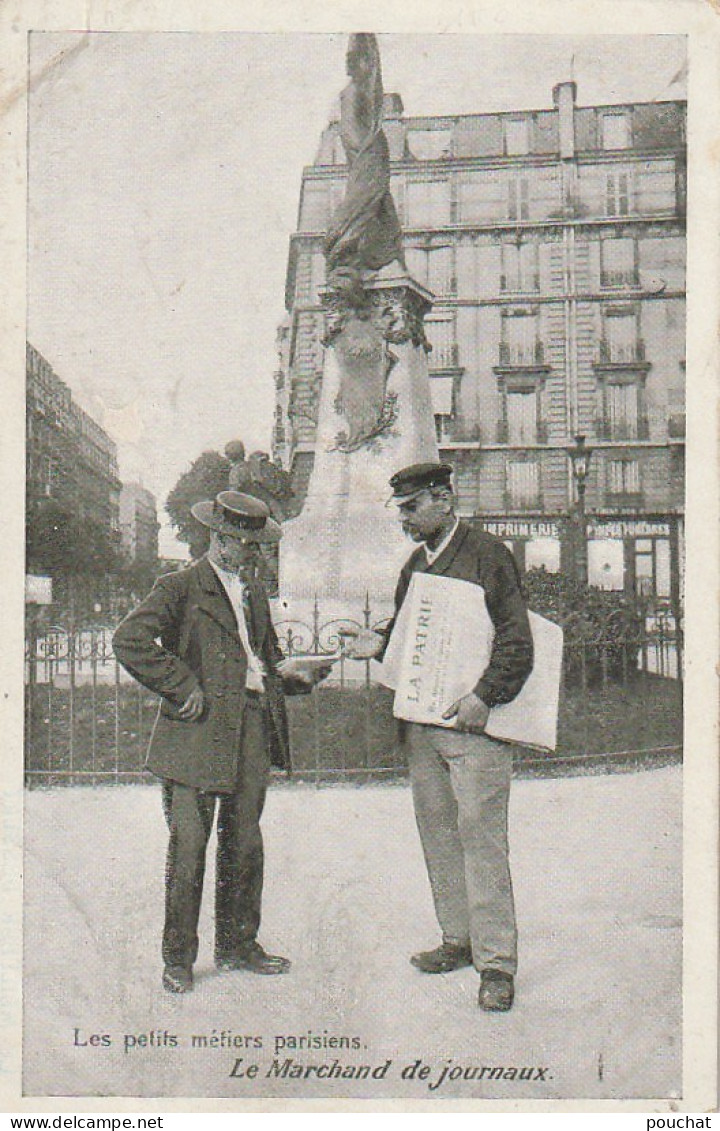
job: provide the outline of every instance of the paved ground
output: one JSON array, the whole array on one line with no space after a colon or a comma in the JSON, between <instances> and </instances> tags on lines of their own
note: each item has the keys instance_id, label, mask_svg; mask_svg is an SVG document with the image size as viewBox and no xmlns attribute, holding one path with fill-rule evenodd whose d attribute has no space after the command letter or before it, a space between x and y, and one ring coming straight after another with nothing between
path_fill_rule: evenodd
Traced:
<instances>
[{"instance_id":1,"label":"paved ground","mask_svg":"<svg viewBox=\"0 0 720 1131\"><path fill-rule=\"evenodd\" d=\"M354 1097L661 1098L680 1091L680 858L681 777L678 767L644 773L515 782L511 801L513 865L521 935L521 962L516 1007L509 1015L483 1015L476 1008L477 975L468 970L441 977L422 976L406 961L411 950L436 943L437 934L407 786L274 787L264 815L268 871L262 941L293 958L293 969L285 979L216 974L212 965L211 875L209 873L195 993L173 999L161 991L158 948L162 913L165 834L156 787L111 787L30 792L26 804L25 1092L29 1095ZM368 1081L356 1076L363 1064L377 1074ZM296 1078L310 1064L327 1069ZM256 1077L239 1074L257 1064Z\"/></svg>"}]
</instances>

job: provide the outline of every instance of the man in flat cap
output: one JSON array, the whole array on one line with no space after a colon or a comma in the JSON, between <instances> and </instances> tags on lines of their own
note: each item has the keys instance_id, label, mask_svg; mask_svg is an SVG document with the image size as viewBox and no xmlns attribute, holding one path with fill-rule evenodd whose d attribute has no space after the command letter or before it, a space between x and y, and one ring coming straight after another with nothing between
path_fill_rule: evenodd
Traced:
<instances>
[{"instance_id":1,"label":"man in flat cap","mask_svg":"<svg viewBox=\"0 0 720 1131\"><path fill-rule=\"evenodd\" d=\"M302 660L282 660L264 588L254 577L262 543L278 542L282 531L263 502L240 492L224 491L213 501L198 502L191 510L195 518L211 531L208 554L192 566L160 578L147 598L116 628L113 643L117 660L142 684L162 698L149 749L147 768L162 779L163 806L170 833L166 871L165 923L162 944L164 989L177 994L193 989L193 968L198 952L198 927L207 845L218 804L215 918L215 964L222 970L244 970L268 976L288 971L288 959L267 953L257 940L263 880L263 846L260 823L271 764L289 766L288 728L283 694L308 691L331 667L304 665Z\"/></svg>"},{"instance_id":2,"label":"man in flat cap","mask_svg":"<svg viewBox=\"0 0 720 1131\"><path fill-rule=\"evenodd\" d=\"M474 965L480 974L479 1006L487 1011L507 1011L513 1004L517 954L517 934L508 855L507 818L513 756L508 747L484 734L490 707L509 702L519 693L533 666L533 643L515 558L501 541L456 518L451 480L452 469L448 464L425 463L403 468L389 480L404 532L419 545L402 569L396 591L396 614L405 599L413 572L423 571L478 584L484 589L487 608L495 629L490 662L473 691L447 709L444 718L456 718L455 729L406 723L407 750L416 817L442 937L439 947L412 956L411 963L425 973L443 973ZM366 630L357 634L348 647L348 654L359 658L382 657L393 625L383 634Z\"/></svg>"}]
</instances>

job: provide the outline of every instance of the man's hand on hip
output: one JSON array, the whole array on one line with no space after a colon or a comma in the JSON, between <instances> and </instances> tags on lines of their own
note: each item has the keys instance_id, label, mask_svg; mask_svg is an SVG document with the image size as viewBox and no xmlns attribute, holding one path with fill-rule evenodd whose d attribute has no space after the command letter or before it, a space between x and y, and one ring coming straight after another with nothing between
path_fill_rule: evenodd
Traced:
<instances>
[{"instance_id":1,"label":"man's hand on hip","mask_svg":"<svg viewBox=\"0 0 720 1131\"><path fill-rule=\"evenodd\" d=\"M450 719L456 716L456 729L461 732L484 733L489 714L489 708L475 693L470 693L454 703L443 713L443 719Z\"/></svg>"},{"instance_id":2,"label":"man's hand on hip","mask_svg":"<svg viewBox=\"0 0 720 1131\"><path fill-rule=\"evenodd\" d=\"M190 694L187 699L178 712L179 717L184 721L196 721L202 715L204 707L204 695L202 689L198 685Z\"/></svg>"}]
</instances>

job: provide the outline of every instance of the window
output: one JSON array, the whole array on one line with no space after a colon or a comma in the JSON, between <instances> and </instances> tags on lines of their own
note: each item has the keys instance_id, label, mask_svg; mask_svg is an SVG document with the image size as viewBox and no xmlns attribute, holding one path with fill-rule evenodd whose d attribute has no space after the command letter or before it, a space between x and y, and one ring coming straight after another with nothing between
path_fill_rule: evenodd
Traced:
<instances>
[{"instance_id":1,"label":"window","mask_svg":"<svg viewBox=\"0 0 720 1131\"><path fill-rule=\"evenodd\" d=\"M624 113L609 113L603 115L601 120L602 126L602 147L606 150L628 149L631 145L630 128L630 120L628 115Z\"/></svg>"},{"instance_id":2,"label":"window","mask_svg":"<svg viewBox=\"0 0 720 1131\"><path fill-rule=\"evenodd\" d=\"M512 366L532 366L538 364L541 359L541 350L538 335L538 320L536 316L531 314L522 314L502 318L504 339L501 343L501 363Z\"/></svg>"},{"instance_id":3,"label":"window","mask_svg":"<svg viewBox=\"0 0 720 1131\"><path fill-rule=\"evenodd\" d=\"M628 215L630 210L630 179L628 173L613 172L607 175L606 188L606 215L611 216L617 216Z\"/></svg>"},{"instance_id":4,"label":"window","mask_svg":"<svg viewBox=\"0 0 720 1131\"><path fill-rule=\"evenodd\" d=\"M621 539L591 539L588 543L588 580L590 585L607 590L622 590L624 586L624 545Z\"/></svg>"},{"instance_id":5,"label":"window","mask_svg":"<svg viewBox=\"0 0 720 1131\"><path fill-rule=\"evenodd\" d=\"M511 220L522 220L529 219L529 181L525 178L513 178L508 183L508 218Z\"/></svg>"},{"instance_id":6,"label":"window","mask_svg":"<svg viewBox=\"0 0 720 1131\"><path fill-rule=\"evenodd\" d=\"M560 554L561 550L559 538L532 538L525 545L525 570L542 568L551 573L558 573L560 569Z\"/></svg>"},{"instance_id":7,"label":"window","mask_svg":"<svg viewBox=\"0 0 720 1131\"><path fill-rule=\"evenodd\" d=\"M452 137L450 129L425 130L421 129L408 130L407 138L410 151L413 157L419 160L436 160L451 154L452 150Z\"/></svg>"},{"instance_id":8,"label":"window","mask_svg":"<svg viewBox=\"0 0 720 1131\"><path fill-rule=\"evenodd\" d=\"M669 597L671 593L670 568L670 546L668 538L647 539L637 538L635 542L635 587L638 595L645 596Z\"/></svg>"},{"instance_id":9,"label":"window","mask_svg":"<svg viewBox=\"0 0 720 1131\"><path fill-rule=\"evenodd\" d=\"M640 491L640 471L638 461L632 459L608 460L608 474L607 485L609 494L615 496L625 496L638 495Z\"/></svg>"},{"instance_id":10,"label":"window","mask_svg":"<svg viewBox=\"0 0 720 1131\"><path fill-rule=\"evenodd\" d=\"M301 255L298 264L296 288L298 301L313 302L318 301L320 287L325 283L325 260L321 252L315 252Z\"/></svg>"},{"instance_id":11,"label":"window","mask_svg":"<svg viewBox=\"0 0 720 1131\"><path fill-rule=\"evenodd\" d=\"M604 326L607 360L611 363L619 364L636 362L640 356L636 317L634 312L632 310L622 314L606 315Z\"/></svg>"},{"instance_id":12,"label":"window","mask_svg":"<svg viewBox=\"0 0 720 1131\"><path fill-rule=\"evenodd\" d=\"M418 181L410 180L406 186L406 198L407 226L417 228L433 228L447 225L450 221L450 201L449 184L448 180Z\"/></svg>"},{"instance_id":13,"label":"window","mask_svg":"<svg viewBox=\"0 0 720 1131\"><path fill-rule=\"evenodd\" d=\"M533 243L523 243L519 244L502 244L502 261L501 290L514 291L534 291L539 290L538 245Z\"/></svg>"},{"instance_id":14,"label":"window","mask_svg":"<svg viewBox=\"0 0 720 1131\"><path fill-rule=\"evenodd\" d=\"M509 504L513 507L524 507L537 505L539 501L539 467L536 462L528 461L510 461L507 465L507 491Z\"/></svg>"},{"instance_id":15,"label":"window","mask_svg":"<svg viewBox=\"0 0 720 1131\"><path fill-rule=\"evenodd\" d=\"M454 378L450 376L433 376L430 381L431 402L434 415L449 417L453 415L454 407Z\"/></svg>"},{"instance_id":16,"label":"window","mask_svg":"<svg viewBox=\"0 0 720 1131\"><path fill-rule=\"evenodd\" d=\"M524 391L525 392L511 391L506 394L506 403L508 434L508 444L520 446L537 443L538 435L538 412L537 393Z\"/></svg>"},{"instance_id":17,"label":"window","mask_svg":"<svg viewBox=\"0 0 720 1131\"><path fill-rule=\"evenodd\" d=\"M407 266L412 277L436 295L444 295L453 292L452 251L451 246L427 247L411 247L405 248Z\"/></svg>"},{"instance_id":18,"label":"window","mask_svg":"<svg viewBox=\"0 0 720 1131\"><path fill-rule=\"evenodd\" d=\"M600 247L601 253L601 286L606 287L620 287L637 285L638 281L635 260L635 244L633 239L607 239L603 240Z\"/></svg>"},{"instance_id":19,"label":"window","mask_svg":"<svg viewBox=\"0 0 720 1131\"><path fill-rule=\"evenodd\" d=\"M507 119L505 122L505 146L507 155L522 155L529 153L529 123L527 119Z\"/></svg>"},{"instance_id":20,"label":"window","mask_svg":"<svg viewBox=\"0 0 720 1131\"><path fill-rule=\"evenodd\" d=\"M434 416L437 440L441 442L448 439L454 416L454 378L450 376L433 376L430 381L431 404Z\"/></svg>"},{"instance_id":21,"label":"window","mask_svg":"<svg viewBox=\"0 0 720 1131\"><path fill-rule=\"evenodd\" d=\"M464 172L457 174L458 214L460 222L487 221L500 220L507 217L508 198L507 175L496 170Z\"/></svg>"},{"instance_id":22,"label":"window","mask_svg":"<svg viewBox=\"0 0 720 1131\"><path fill-rule=\"evenodd\" d=\"M629 384L611 384L607 386L606 393L608 438L612 440L638 439L638 388L634 382Z\"/></svg>"},{"instance_id":23,"label":"window","mask_svg":"<svg viewBox=\"0 0 720 1131\"><path fill-rule=\"evenodd\" d=\"M635 543L635 570L636 592L641 596L647 596L652 595L654 588L654 565L653 542L648 539L637 539Z\"/></svg>"},{"instance_id":24,"label":"window","mask_svg":"<svg viewBox=\"0 0 720 1131\"><path fill-rule=\"evenodd\" d=\"M326 229L328 221L328 191L325 183L317 183L307 182L303 185L300 230L305 231L316 231L320 232Z\"/></svg>"},{"instance_id":25,"label":"window","mask_svg":"<svg viewBox=\"0 0 720 1131\"><path fill-rule=\"evenodd\" d=\"M434 370L452 368L456 368L458 364L458 356L455 338L455 323L453 315L431 317L426 319L425 326L428 338L432 348L429 358L429 369Z\"/></svg>"}]
</instances>

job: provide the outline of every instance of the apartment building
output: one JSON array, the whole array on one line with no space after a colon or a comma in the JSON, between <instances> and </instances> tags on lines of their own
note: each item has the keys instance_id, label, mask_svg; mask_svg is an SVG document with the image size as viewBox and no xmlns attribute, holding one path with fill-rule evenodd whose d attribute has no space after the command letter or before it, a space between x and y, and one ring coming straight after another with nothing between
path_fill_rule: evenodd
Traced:
<instances>
[{"instance_id":1,"label":"apartment building","mask_svg":"<svg viewBox=\"0 0 720 1131\"><path fill-rule=\"evenodd\" d=\"M426 322L435 423L442 457L454 465L461 513L511 543L522 567L566 568L575 493L569 449L579 434L593 450L586 490L589 578L591 583L665 599L677 596L681 583L684 491L685 377L685 102L675 101L582 107L574 82L556 85L548 108L444 117L404 117L400 96L386 94L385 127L392 158L392 189L401 220L409 272L437 297ZM279 334L274 454L291 472L301 499L311 471L323 365L321 288L324 282L323 233L344 189L345 165L337 121L328 123L314 163L303 171L297 230L291 237L286 290L287 318Z\"/></svg>"}]
</instances>

